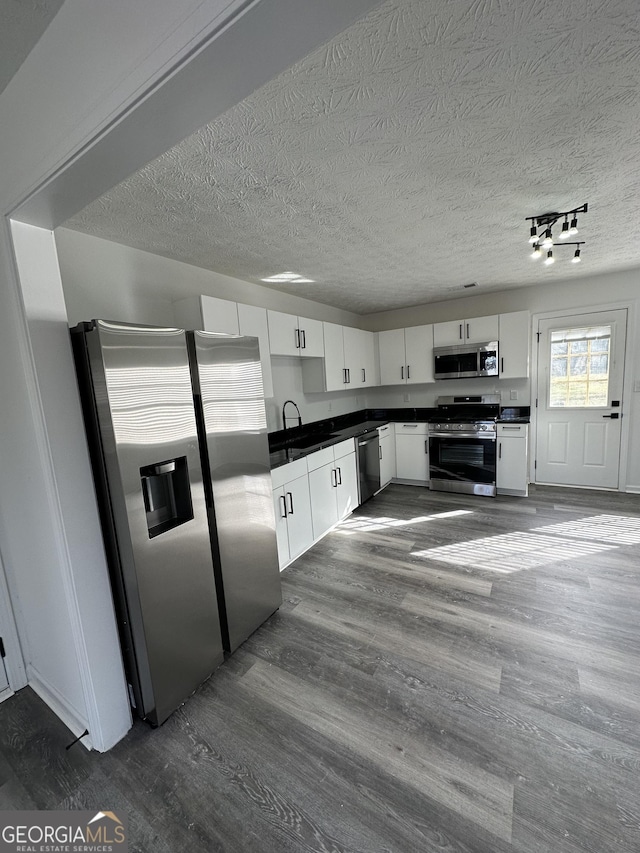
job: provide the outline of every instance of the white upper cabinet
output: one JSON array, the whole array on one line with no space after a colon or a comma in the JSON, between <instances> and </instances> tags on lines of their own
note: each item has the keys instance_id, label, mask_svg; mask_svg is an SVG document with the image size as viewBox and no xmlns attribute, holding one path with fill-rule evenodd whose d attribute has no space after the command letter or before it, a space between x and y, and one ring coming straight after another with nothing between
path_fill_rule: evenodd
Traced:
<instances>
[{"instance_id":1,"label":"white upper cabinet","mask_svg":"<svg viewBox=\"0 0 640 853\"><path fill-rule=\"evenodd\" d=\"M173 303L174 315L177 326L181 328L233 335L239 335L238 307L236 302L203 295L184 298Z\"/></svg>"},{"instance_id":2,"label":"white upper cabinet","mask_svg":"<svg viewBox=\"0 0 640 853\"><path fill-rule=\"evenodd\" d=\"M325 322L323 326L324 344L324 358L320 360L309 360L302 363L303 387L306 392L336 391L378 385L375 354L375 337L373 333L358 329Z\"/></svg>"},{"instance_id":3,"label":"white upper cabinet","mask_svg":"<svg viewBox=\"0 0 640 853\"><path fill-rule=\"evenodd\" d=\"M309 390L323 390L330 391L341 390L346 387L346 379L344 350L343 327L339 325L330 323L323 323L324 345L324 365L308 363L303 364L303 384L305 391L309 385ZM317 372L318 376L315 382L310 377L307 381L307 375L314 367Z\"/></svg>"},{"instance_id":4,"label":"white upper cabinet","mask_svg":"<svg viewBox=\"0 0 640 853\"><path fill-rule=\"evenodd\" d=\"M269 398L274 396L267 318L267 309L238 303L238 309L239 331L241 335L258 337L259 343L265 397Z\"/></svg>"},{"instance_id":5,"label":"white upper cabinet","mask_svg":"<svg viewBox=\"0 0 640 853\"><path fill-rule=\"evenodd\" d=\"M484 343L498 340L499 334L499 316L495 315L452 321L433 324L434 347L470 343Z\"/></svg>"},{"instance_id":6,"label":"white upper cabinet","mask_svg":"<svg viewBox=\"0 0 640 853\"><path fill-rule=\"evenodd\" d=\"M267 311L271 355L310 357L324 357L323 331L323 322L280 312Z\"/></svg>"},{"instance_id":7,"label":"white upper cabinet","mask_svg":"<svg viewBox=\"0 0 640 853\"><path fill-rule=\"evenodd\" d=\"M379 332L378 340L380 361L380 385L427 383L434 381L433 368L433 325L426 325Z\"/></svg>"},{"instance_id":8,"label":"white upper cabinet","mask_svg":"<svg viewBox=\"0 0 640 853\"><path fill-rule=\"evenodd\" d=\"M525 378L529 376L530 343L530 316L528 311L518 311L499 315L499 340L500 378L504 379L519 378Z\"/></svg>"},{"instance_id":9,"label":"white upper cabinet","mask_svg":"<svg viewBox=\"0 0 640 853\"><path fill-rule=\"evenodd\" d=\"M373 333L350 327L343 327L344 357L344 365L346 370L347 385L352 388L371 386L377 384L375 357L375 339Z\"/></svg>"}]
</instances>

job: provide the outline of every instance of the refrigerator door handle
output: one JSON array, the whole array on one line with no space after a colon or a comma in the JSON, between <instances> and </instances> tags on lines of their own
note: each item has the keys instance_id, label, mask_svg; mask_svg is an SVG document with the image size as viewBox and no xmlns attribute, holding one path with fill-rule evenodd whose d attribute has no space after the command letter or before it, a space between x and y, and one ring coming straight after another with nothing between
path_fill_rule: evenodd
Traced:
<instances>
[{"instance_id":1,"label":"refrigerator door handle","mask_svg":"<svg viewBox=\"0 0 640 853\"><path fill-rule=\"evenodd\" d=\"M336 484L341 485L342 483L341 472L341 468L339 467L335 470L337 470L338 483Z\"/></svg>"},{"instance_id":2,"label":"refrigerator door handle","mask_svg":"<svg viewBox=\"0 0 640 853\"><path fill-rule=\"evenodd\" d=\"M281 514L281 518L285 518L286 520L287 515L287 511L286 500L284 495L280 495L278 499L282 502L281 507L282 511Z\"/></svg>"},{"instance_id":3,"label":"refrigerator door handle","mask_svg":"<svg viewBox=\"0 0 640 853\"><path fill-rule=\"evenodd\" d=\"M295 330L295 345L296 349L300 349L301 345L300 340L300 331L297 327Z\"/></svg>"},{"instance_id":4,"label":"refrigerator door handle","mask_svg":"<svg viewBox=\"0 0 640 853\"><path fill-rule=\"evenodd\" d=\"M337 487L337 469L331 469L331 475L332 487Z\"/></svg>"},{"instance_id":5,"label":"refrigerator door handle","mask_svg":"<svg viewBox=\"0 0 640 853\"><path fill-rule=\"evenodd\" d=\"M288 511L290 515L294 515L293 499L292 494L290 491L286 493L289 499L289 507Z\"/></svg>"}]
</instances>

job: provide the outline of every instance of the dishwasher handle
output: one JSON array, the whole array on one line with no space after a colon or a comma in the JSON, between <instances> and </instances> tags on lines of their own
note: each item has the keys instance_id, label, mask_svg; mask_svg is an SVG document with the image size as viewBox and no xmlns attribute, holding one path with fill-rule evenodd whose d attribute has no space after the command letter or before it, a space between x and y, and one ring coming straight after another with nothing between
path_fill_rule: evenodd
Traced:
<instances>
[{"instance_id":1,"label":"dishwasher handle","mask_svg":"<svg viewBox=\"0 0 640 853\"><path fill-rule=\"evenodd\" d=\"M379 440L378 437L377 432L375 435L369 438L362 438L364 439L358 441L358 446L361 447L365 446L377 440Z\"/></svg>"}]
</instances>

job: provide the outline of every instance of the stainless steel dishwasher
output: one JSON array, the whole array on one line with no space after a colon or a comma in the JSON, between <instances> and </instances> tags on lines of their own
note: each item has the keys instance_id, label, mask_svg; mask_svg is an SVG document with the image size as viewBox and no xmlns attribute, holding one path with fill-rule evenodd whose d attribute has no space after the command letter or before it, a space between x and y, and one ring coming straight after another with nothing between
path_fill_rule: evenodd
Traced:
<instances>
[{"instance_id":1,"label":"stainless steel dishwasher","mask_svg":"<svg viewBox=\"0 0 640 853\"><path fill-rule=\"evenodd\" d=\"M376 428L357 437L357 453L359 488L359 503L362 504L380 490L381 485L380 474L379 435Z\"/></svg>"}]
</instances>

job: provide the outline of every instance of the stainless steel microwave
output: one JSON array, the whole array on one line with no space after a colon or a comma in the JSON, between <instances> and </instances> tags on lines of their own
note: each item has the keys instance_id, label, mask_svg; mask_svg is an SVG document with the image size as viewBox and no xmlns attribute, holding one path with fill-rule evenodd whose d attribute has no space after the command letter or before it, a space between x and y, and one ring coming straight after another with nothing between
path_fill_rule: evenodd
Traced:
<instances>
[{"instance_id":1,"label":"stainless steel microwave","mask_svg":"<svg viewBox=\"0 0 640 853\"><path fill-rule=\"evenodd\" d=\"M436 380L494 376L498 376L498 341L486 342L488 343L466 344L434 348L434 374Z\"/></svg>"}]
</instances>

